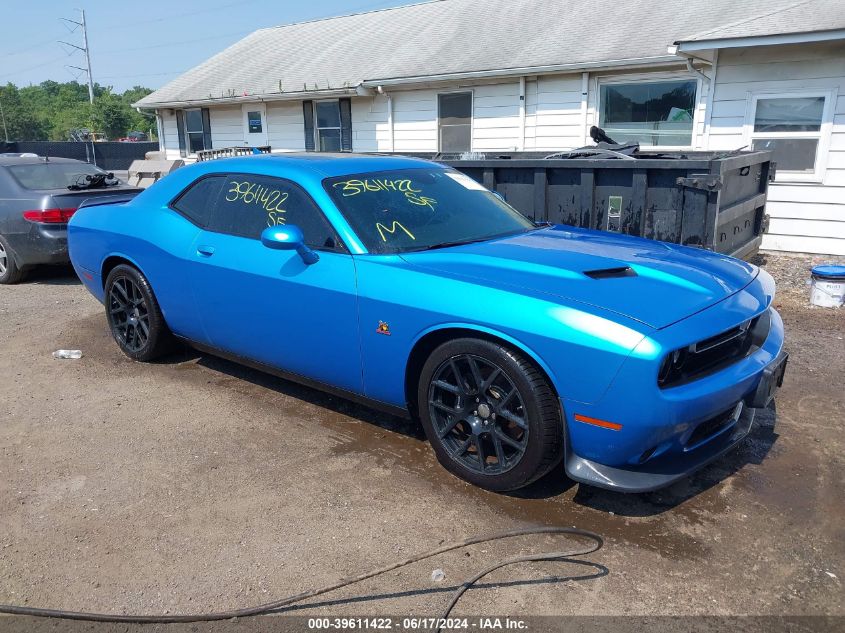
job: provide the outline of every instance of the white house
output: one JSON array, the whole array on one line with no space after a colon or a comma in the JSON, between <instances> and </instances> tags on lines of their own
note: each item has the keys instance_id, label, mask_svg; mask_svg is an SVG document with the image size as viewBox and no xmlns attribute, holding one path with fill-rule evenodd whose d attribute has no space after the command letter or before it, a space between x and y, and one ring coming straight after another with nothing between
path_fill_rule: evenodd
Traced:
<instances>
[{"instance_id":1,"label":"white house","mask_svg":"<svg viewBox=\"0 0 845 633\"><path fill-rule=\"evenodd\" d=\"M157 111L161 147L171 157L193 157L198 150L246 145L271 147L273 151L439 152L558 151L590 144L589 127L598 125L617 141L631 140L662 149L729 150L745 147L773 149L778 168L766 208L772 219L763 248L845 255L845 0L603 0L437 0L408 6L259 30L141 100L136 106Z\"/></svg>"}]
</instances>

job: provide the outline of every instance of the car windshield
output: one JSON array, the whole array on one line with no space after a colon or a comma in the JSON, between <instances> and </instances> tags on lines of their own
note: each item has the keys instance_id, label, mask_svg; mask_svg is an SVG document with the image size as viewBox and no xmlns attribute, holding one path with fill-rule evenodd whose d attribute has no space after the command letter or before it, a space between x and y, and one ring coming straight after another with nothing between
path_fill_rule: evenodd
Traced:
<instances>
[{"instance_id":1,"label":"car windshield","mask_svg":"<svg viewBox=\"0 0 845 633\"><path fill-rule=\"evenodd\" d=\"M82 162L67 163L63 162L39 162L10 165L8 168L16 180L26 189L37 190L77 188L87 188L91 182L85 176L105 176L106 172L92 165ZM108 181L109 185L114 181Z\"/></svg>"},{"instance_id":2,"label":"car windshield","mask_svg":"<svg viewBox=\"0 0 845 633\"><path fill-rule=\"evenodd\" d=\"M323 186L370 253L395 253L429 249L485 240L530 231L536 226L498 197L466 175L451 169L433 168L384 171L326 179Z\"/></svg>"}]
</instances>

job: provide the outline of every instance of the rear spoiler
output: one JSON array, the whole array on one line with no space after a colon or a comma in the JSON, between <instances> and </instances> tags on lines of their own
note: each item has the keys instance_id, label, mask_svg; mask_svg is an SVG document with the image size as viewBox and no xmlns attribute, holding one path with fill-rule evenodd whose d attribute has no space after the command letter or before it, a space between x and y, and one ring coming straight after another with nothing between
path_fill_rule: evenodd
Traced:
<instances>
[{"instance_id":1,"label":"rear spoiler","mask_svg":"<svg viewBox=\"0 0 845 633\"><path fill-rule=\"evenodd\" d=\"M139 190L130 194L117 194L109 196L99 196L85 199L77 208L77 210L87 207L91 207L112 204L122 204L130 201L143 190Z\"/></svg>"}]
</instances>

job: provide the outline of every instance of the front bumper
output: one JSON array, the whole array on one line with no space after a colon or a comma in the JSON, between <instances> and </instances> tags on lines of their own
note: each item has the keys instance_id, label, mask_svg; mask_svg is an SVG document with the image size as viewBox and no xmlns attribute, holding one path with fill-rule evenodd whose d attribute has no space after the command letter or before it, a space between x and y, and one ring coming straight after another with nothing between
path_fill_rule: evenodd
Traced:
<instances>
[{"instance_id":1,"label":"front bumper","mask_svg":"<svg viewBox=\"0 0 845 633\"><path fill-rule=\"evenodd\" d=\"M740 410L735 420L711 438L682 460L670 453L653 458L640 467L632 466L625 468L610 466L580 457L570 450L566 453L565 468L568 476L576 481L607 489L635 493L647 492L662 488L688 476L725 454L742 441L750 432L757 409L746 406L742 401L737 406Z\"/></svg>"},{"instance_id":2,"label":"front bumper","mask_svg":"<svg viewBox=\"0 0 845 633\"><path fill-rule=\"evenodd\" d=\"M785 360L783 322L768 301L751 307L748 297L738 296L718 307L719 312L704 311L654 335L649 341L651 353L631 354L606 392L595 404L563 400L562 405L566 421L566 444L565 467L567 475L574 480L604 488L628 492L645 492L666 486L689 475L724 454L743 440L751 430L756 408L767 405L781 377ZM747 316L749 306L755 315L765 308L771 310L771 325L765 341L754 352L721 370L676 387L659 389L656 382L656 368L663 354L713 328L718 332L724 323L712 324L720 319L742 321L736 317L743 306ZM602 427L584 422L585 418L614 423L611 427Z\"/></svg>"},{"instance_id":3,"label":"front bumper","mask_svg":"<svg viewBox=\"0 0 845 633\"><path fill-rule=\"evenodd\" d=\"M67 243L67 224L54 224L32 223L27 233L11 233L5 236L14 252L17 263L20 267L45 264L65 264L69 263Z\"/></svg>"}]
</instances>

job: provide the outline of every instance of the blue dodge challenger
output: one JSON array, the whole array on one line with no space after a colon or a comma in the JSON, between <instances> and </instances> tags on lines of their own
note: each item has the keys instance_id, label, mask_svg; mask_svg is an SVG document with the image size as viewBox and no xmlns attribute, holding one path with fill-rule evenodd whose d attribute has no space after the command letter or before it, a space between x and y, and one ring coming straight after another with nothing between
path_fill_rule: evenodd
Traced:
<instances>
[{"instance_id":1,"label":"blue dodge challenger","mask_svg":"<svg viewBox=\"0 0 845 633\"><path fill-rule=\"evenodd\" d=\"M743 261L697 249L608 233L532 223L494 194L458 171L424 160L395 157L311 154L244 157L200 163L179 170L132 200L89 202L68 223L71 262L86 287L102 302L114 339L128 357L147 362L167 352L175 341L384 409L419 419L440 462L455 475L490 490L507 491L526 486L562 463L568 477L583 483L623 491L647 491L670 484L723 454L749 434L755 409L767 406L782 382L786 361L782 320L772 306L775 287L769 274Z\"/></svg>"}]
</instances>

